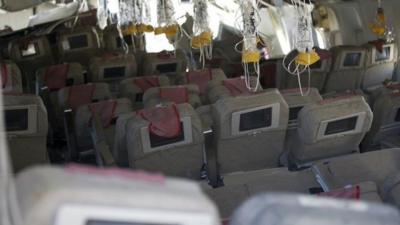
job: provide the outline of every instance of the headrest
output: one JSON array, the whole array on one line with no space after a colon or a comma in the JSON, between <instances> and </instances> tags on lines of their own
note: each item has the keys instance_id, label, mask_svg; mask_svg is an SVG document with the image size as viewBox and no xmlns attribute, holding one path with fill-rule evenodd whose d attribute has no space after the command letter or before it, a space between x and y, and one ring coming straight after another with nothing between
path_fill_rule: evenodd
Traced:
<instances>
[{"instance_id":1,"label":"headrest","mask_svg":"<svg viewBox=\"0 0 400 225\"><path fill-rule=\"evenodd\" d=\"M397 48L396 44L385 44L387 43L371 44L371 43L366 45L368 52L368 57L367 65L370 66L388 63L392 63L396 61L397 59Z\"/></svg>"},{"instance_id":2,"label":"headrest","mask_svg":"<svg viewBox=\"0 0 400 225\"><path fill-rule=\"evenodd\" d=\"M66 82L68 78L69 66L71 65L67 64L61 64L57 65L54 65L49 67L45 70L44 77L44 82L47 87L51 90L57 90L62 88L66 86Z\"/></svg>"},{"instance_id":3,"label":"headrest","mask_svg":"<svg viewBox=\"0 0 400 225\"><path fill-rule=\"evenodd\" d=\"M59 47L62 52L78 50L91 48L95 48L99 47L99 40L96 34L95 33L97 32L94 27L78 27L78 28L71 30L73 29L66 29L59 32L58 35Z\"/></svg>"},{"instance_id":4,"label":"headrest","mask_svg":"<svg viewBox=\"0 0 400 225\"><path fill-rule=\"evenodd\" d=\"M133 79L133 83L137 86L144 92L151 88L155 87L159 87L160 85L158 76L146 76L144 77L138 77Z\"/></svg>"},{"instance_id":5,"label":"headrest","mask_svg":"<svg viewBox=\"0 0 400 225\"><path fill-rule=\"evenodd\" d=\"M232 96L236 96L249 95L253 94L246 86L245 79L242 77L237 77L239 78L234 78L223 80L223 86L229 90Z\"/></svg>"},{"instance_id":6,"label":"headrest","mask_svg":"<svg viewBox=\"0 0 400 225\"><path fill-rule=\"evenodd\" d=\"M65 168L36 167L18 174L16 182L19 204L23 210L21 215L23 222L33 225L91 224L176 224L187 225L191 224L218 225L218 210L213 204L202 192L199 186L194 182L172 178L167 178L157 174L150 174L145 172L119 169L114 168L104 169L73 165Z\"/></svg>"},{"instance_id":7,"label":"headrest","mask_svg":"<svg viewBox=\"0 0 400 225\"><path fill-rule=\"evenodd\" d=\"M397 224L400 219L400 215L397 210L389 206L381 204L361 202L359 201L349 201L334 199L321 198L314 196L287 194L271 193L257 196L252 198L245 203L235 212L229 225L300 225L313 224L336 225L346 224L351 225L380 225L384 224L391 225Z\"/></svg>"},{"instance_id":8,"label":"headrest","mask_svg":"<svg viewBox=\"0 0 400 225\"><path fill-rule=\"evenodd\" d=\"M73 110L75 110L80 106L91 103L96 86L93 84L85 84L81 85L77 85L71 86L69 90L68 101L68 106Z\"/></svg>"},{"instance_id":9,"label":"headrest","mask_svg":"<svg viewBox=\"0 0 400 225\"><path fill-rule=\"evenodd\" d=\"M327 139L350 136L353 135L359 135L368 131L371 127L373 115L369 106L363 96L343 96L331 99L326 99L315 104L311 104L304 107L300 112L298 117L299 125L297 134L298 133L302 140L304 142L308 144L315 143Z\"/></svg>"},{"instance_id":10,"label":"headrest","mask_svg":"<svg viewBox=\"0 0 400 225\"><path fill-rule=\"evenodd\" d=\"M181 127L180 116L175 104L157 107L146 108L136 113L149 123L149 129L150 133L158 136L167 138L171 138L175 137L181 133Z\"/></svg>"},{"instance_id":11,"label":"headrest","mask_svg":"<svg viewBox=\"0 0 400 225\"><path fill-rule=\"evenodd\" d=\"M200 91L200 93L204 94L206 91L209 80L210 82L213 78L213 74L211 69L202 69L204 70L191 71L186 73L186 79L188 84L194 84L198 86Z\"/></svg>"},{"instance_id":12,"label":"headrest","mask_svg":"<svg viewBox=\"0 0 400 225\"><path fill-rule=\"evenodd\" d=\"M92 119L95 114L99 116L103 126L103 128L107 128L111 125L112 121L115 116L115 112L117 105L117 101L115 100L105 100L107 101L96 102L98 103L89 104L88 106L92 114Z\"/></svg>"},{"instance_id":13,"label":"headrest","mask_svg":"<svg viewBox=\"0 0 400 225\"><path fill-rule=\"evenodd\" d=\"M14 63L10 61L0 61L0 75L1 79L0 81L1 87L3 94L5 93L22 94L23 92L22 78L21 71L18 66Z\"/></svg>"},{"instance_id":14,"label":"headrest","mask_svg":"<svg viewBox=\"0 0 400 225\"><path fill-rule=\"evenodd\" d=\"M189 95L188 88L184 86L172 86L170 87L160 87L159 90L159 95L161 99L162 99L176 103L176 104L187 103L189 102Z\"/></svg>"}]
</instances>

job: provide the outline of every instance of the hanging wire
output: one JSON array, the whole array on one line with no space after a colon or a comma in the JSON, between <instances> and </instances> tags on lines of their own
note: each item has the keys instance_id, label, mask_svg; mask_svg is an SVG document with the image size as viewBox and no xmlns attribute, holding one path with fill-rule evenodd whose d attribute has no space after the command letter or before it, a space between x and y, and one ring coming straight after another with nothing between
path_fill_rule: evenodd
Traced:
<instances>
[{"instance_id":1,"label":"hanging wire","mask_svg":"<svg viewBox=\"0 0 400 225\"><path fill-rule=\"evenodd\" d=\"M292 46L294 46L294 51L285 56L282 62L283 67L288 73L297 77L298 81L299 89L302 96L308 95L310 93L311 79L311 73L310 66L320 60L319 56L313 49L314 44L313 39L313 28L312 23L311 12L309 7L305 0L291 0L291 2L296 11L297 23L296 29L293 32ZM308 84L307 91L308 92L304 93L301 81L301 73L308 72Z\"/></svg>"},{"instance_id":2,"label":"hanging wire","mask_svg":"<svg viewBox=\"0 0 400 225\"><path fill-rule=\"evenodd\" d=\"M236 51L242 54L242 61L246 86L250 91L255 92L260 88L260 63L261 54L258 48L258 45L261 40L258 31L258 26L261 20L258 9L258 5L255 0L241 0L239 3L239 9L236 13L236 17L235 24L236 28L242 33L243 39L234 46L235 50ZM242 49L240 51L239 46L242 45ZM254 78L256 83L254 84ZM240 16L238 15L240 12Z\"/></svg>"}]
</instances>

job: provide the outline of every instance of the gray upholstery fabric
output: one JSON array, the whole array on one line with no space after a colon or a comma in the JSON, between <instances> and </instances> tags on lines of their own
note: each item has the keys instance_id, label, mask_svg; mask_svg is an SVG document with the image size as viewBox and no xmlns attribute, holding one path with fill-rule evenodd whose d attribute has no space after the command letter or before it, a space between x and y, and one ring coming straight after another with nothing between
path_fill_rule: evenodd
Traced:
<instances>
[{"instance_id":1,"label":"gray upholstery fabric","mask_svg":"<svg viewBox=\"0 0 400 225\"><path fill-rule=\"evenodd\" d=\"M26 85L29 91L33 92L34 86L34 81L36 70L40 69L39 68L54 64L55 60L50 44L46 36L43 36L32 39L29 43L36 46L36 54L28 56L23 56L21 50L22 46L20 46L19 40L14 40L16 41L9 42L9 46L8 49L10 50L9 55L12 60L17 63L20 68L24 73L26 80Z\"/></svg>"},{"instance_id":2,"label":"gray upholstery fabric","mask_svg":"<svg viewBox=\"0 0 400 225\"><path fill-rule=\"evenodd\" d=\"M283 150L285 137L288 121L288 105L280 94L275 88L270 90L256 95L222 99L216 102L212 107L212 111L215 127L215 132L218 160L222 173L238 171L245 171L278 166L279 156ZM277 103L279 107L277 114L279 117L277 123L277 127L265 130L261 129L257 129L250 131L252 133L244 133L237 135L232 134L232 117L233 113L252 109Z\"/></svg>"},{"instance_id":3,"label":"gray upholstery fabric","mask_svg":"<svg viewBox=\"0 0 400 225\"><path fill-rule=\"evenodd\" d=\"M79 62L83 66L87 68L89 65L90 59L100 53L100 42L96 28L90 27L78 27L72 30L65 29L59 32L57 35L58 50L60 55L60 60L64 62ZM88 46L83 48L72 49L70 48L68 38L82 35L87 35L87 40Z\"/></svg>"},{"instance_id":4,"label":"gray upholstery fabric","mask_svg":"<svg viewBox=\"0 0 400 225\"><path fill-rule=\"evenodd\" d=\"M301 107L312 104L318 102L322 100L322 98L317 88L303 89L304 93L308 93L308 95L302 96L298 88L294 89L291 89L281 90L282 95L289 107L289 115L290 115L291 110L296 110L296 108ZM290 142L289 142L295 135L297 131L298 126L298 122L297 119L291 121L290 116L289 117L288 127L285 140L285 157L284 155L281 162L285 165L287 165L287 164L286 160L288 147Z\"/></svg>"},{"instance_id":5,"label":"gray upholstery fabric","mask_svg":"<svg viewBox=\"0 0 400 225\"><path fill-rule=\"evenodd\" d=\"M41 225L52 225L62 215L66 220L71 219L77 221L77 217L66 214L64 209L76 210L81 215L90 215L78 223L85 223L89 220L112 220L112 222L143 223L143 218L139 216L146 214L142 211L135 219L127 221L127 218L132 218L137 210L144 210L155 217L153 221L144 223L160 223L164 220L161 216L167 214L168 216L179 215L178 217L173 217L178 225L185 223L180 216L195 215L194 218L200 217L201 224L208 225L218 225L220 221L216 207L205 195L197 184L193 182L171 178L165 178L159 175L146 173L114 169L99 169L88 167L78 167L59 168L37 167L20 173L16 179L17 191L22 220L22 224ZM93 216L93 212L98 214Z\"/></svg>"},{"instance_id":6,"label":"gray upholstery fabric","mask_svg":"<svg viewBox=\"0 0 400 225\"><path fill-rule=\"evenodd\" d=\"M168 64L177 63L177 65L176 72L170 73L162 73L164 74L162 75L167 75L170 79L172 83L175 83L177 78L181 75L180 74L184 73L187 67L187 61L184 53L180 50L176 50L176 57L173 56L169 58L160 58L157 53L146 53L144 56L142 65L143 67L141 71L142 71L142 75L146 75L145 76L149 75L163 74L158 71L157 70L157 65L162 64Z\"/></svg>"},{"instance_id":7,"label":"gray upholstery fabric","mask_svg":"<svg viewBox=\"0 0 400 225\"><path fill-rule=\"evenodd\" d=\"M168 101L161 98L160 95L160 87L156 87L148 89L145 93L144 92L143 99L144 107L153 107L161 103L163 104L168 103ZM188 103L194 107L195 108L196 108L202 105L201 98L200 100L199 90L197 86L195 85L179 85L177 86L164 86L167 87L186 87L188 91Z\"/></svg>"},{"instance_id":8,"label":"gray upholstery fabric","mask_svg":"<svg viewBox=\"0 0 400 225\"><path fill-rule=\"evenodd\" d=\"M304 107L301 111L298 118L299 126L296 134L290 142L289 146L290 152L290 158L293 163L300 164L320 159L332 157L344 154L348 154L359 151L359 145L365 134L371 127L373 116L370 108L362 96L347 96L343 98L328 99L321 102ZM355 129L349 132L339 133L325 136L322 124L326 121L335 121L350 117L360 113L364 115L363 119L361 114L357 120ZM320 138L319 133L322 135Z\"/></svg>"},{"instance_id":9,"label":"gray upholstery fabric","mask_svg":"<svg viewBox=\"0 0 400 225\"><path fill-rule=\"evenodd\" d=\"M143 77L137 77L135 78L130 78L123 80L120 82L119 93L119 97L124 97L129 98L134 105L134 108L139 108L143 107L143 102L138 102L137 99L137 95L140 94L144 94L144 91L133 82L137 79L143 79ZM158 75L160 76L152 76L158 78L158 82L160 86L169 86L170 82L167 76L163 75Z\"/></svg>"},{"instance_id":10,"label":"gray upholstery fabric","mask_svg":"<svg viewBox=\"0 0 400 225\"><path fill-rule=\"evenodd\" d=\"M203 162L203 147L204 139L202 131L202 125L200 120L193 108L188 104L181 104L177 106L179 113L181 119L187 117L189 118L191 122L192 142L187 144L182 143L178 143L162 146L150 152L145 152L144 146L141 133L141 129L149 127L149 123L140 116L135 115L130 118L123 117L117 121L117 129L119 130L122 122L125 122L126 140L125 144L127 153L123 153L123 149L117 149L119 155L119 159L126 154L129 162L129 166L133 168L161 172L170 176L175 176L192 178L196 179L200 179L200 172ZM185 137L186 137L190 134L184 133ZM115 141L121 141L121 137Z\"/></svg>"},{"instance_id":11,"label":"gray upholstery fabric","mask_svg":"<svg viewBox=\"0 0 400 225\"><path fill-rule=\"evenodd\" d=\"M103 44L107 51L115 51L123 53L125 53L125 51L122 46L123 45L119 46L118 44L120 40L120 36L118 31L116 27L107 27L103 32ZM130 45L128 51L131 53L135 52L134 51L134 44ZM129 38L135 39L135 37L133 36Z\"/></svg>"},{"instance_id":12,"label":"gray upholstery fabric","mask_svg":"<svg viewBox=\"0 0 400 225\"><path fill-rule=\"evenodd\" d=\"M137 67L135 57L133 54L121 54L113 56L107 57L108 56L102 57L96 57L91 59L90 66L90 75L89 79L93 82L106 82L110 80L103 77L104 69L108 68L121 67L125 67L125 77L118 77L118 80L124 79L136 76L137 72Z\"/></svg>"},{"instance_id":13,"label":"gray upholstery fabric","mask_svg":"<svg viewBox=\"0 0 400 225\"><path fill-rule=\"evenodd\" d=\"M366 49L362 47L348 46L339 46L331 49L333 56L333 64L330 72L327 78L324 90L326 92L339 91L353 90L361 88L361 84L365 70L365 63ZM353 51L362 53L361 59L361 67L350 67L342 68L343 59L348 51L353 52Z\"/></svg>"},{"instance_id":14,"label":"gray upholstery fabric","mask_svg":"<svg viewBox=\"0 0 400 225\"><path fill-rule=\"evenodd\" d=\"M79 107L75 114L75 132L77 143L77 147L81 150L87 150L93 148L93 143L91 137L91 130L90 125L92 117L92 113L88 105L84 105ZM122 99L116 99L116 106L114 114L114 118L118 118L121 114L132 112L133 110L132 105L129 99L124 98ZM104 128L105 135L107 143L111 148L114 144L115 132L115 125L111 124L111 126ZM108 101L114 101L113 99Z\"/></svg>"},{"instance_id":15,"label":"gray upholstery fabric","mask_svg":"<svg viewBox=\"0 0 400 225\"><path fill-rule=\"evenodd\" d=\"M385 139L391 137L396 136L400 138L400 121L396 121L396 116L400 107L400 95L395 93L387 93L381 95L375 102L372 108L374 114L374 118L371 129L367 134L363 143L363 147L367 148L372 147L379 147L380 143Z\"/></svg>"},{"instance_id":16,"label":"gray upholstery fabric","mask_svg":"<svg viewBox=\"0 0 400 225\"><path fill-rule=\"evenodd\" d=\"M72 84L76 85L83 84L84 82L83 68L82 67L79 63L68 63L68 67L67 79L73 79L74 83ZM38 84L36 84L40 87L42 87L45 85L44 76L45 78L46 69L49 67L44 67L37 70L36 75Z\"/></svg>"},{"instance_id":17,"label":"gray upholstery fabric","mask_svg":"<svg viewBox=\"0 0 400 225\"><path fill-rule=\"evenodd\" d=\"M220 99L228 98L232 97L231 93L223 84L223 80L214 80L210 82L207 88L207 94L208 102L209 104L213 104L219 100ZM263 90L261 86L261 84L258 90L258 91L262 91ZM256 81L253 78L251 82L253 83Z\"/></svg>"},{"instance_id":18,"label":"gray upholstery fabric","mask_svg":"<svg viewBox=\"0 0 400 225\"><path fill-rule=\"evenodd\" d=\"M321 68L315 69L310 69L310 86L309 83L309 78L308 71L306 71L300 75L302 87L307 88L308 86L316 88L320 91L322 91L323 87L324 87L327 76L330 71L332 63L332 58L329 59L324 60L323 59ZM283 70L286 77L286 83L285 87L288 88L299 88L298 79L298 77L294 75L287 73L287 71Z\"/></svg>"},{"instance_id":19,"label":"gray upholstery fabric","mask_svg":"<svg viewBox=\"0 0 400 225\"><path fill-rule=\"evenodd\" d=\"M374 54L378 54L377 53L376 47L372 45L366 45L367 50L366 59L366 69L365 73L363 77L362 85L362 89L366 90L375 88L381 86L385 80L392 80L395 68L395 64L398 58L398 46L395 44L387 44L382 46L385 47L390 46L393 50L393 55L391 59L378 62L375 62L375 58L373 58Z\"/></svg>"},{"instance_id":20,"label":"gray upholstery fabric","mask_svg":"<svg viewBox=\"0 0 400 225\"><path fill-rule=\"evenodd\" d=\"M22 107L32 105L37 108L37 118L33 118L36 125L36 132L29 134L20 134L13 132L7 132L7 140L14 169L17 172L29 166L46 163L48 162L47 142L48 122L46 109L40 97L32 95L4 95L4 106L6 110L9 107Z\"/></svg>"},{"instance_id":21,"label":"gray upholstery fabric","mask_svg":"<svg viewBox=\"0 0 400 225\"><path fill-rule=\"evenodd\" d=\"M4 62L5 66L7 79L7 83L5 84L3 89L2 90L3 94L10 93L23 93L22 73L17 64L11 61L4 61L0 62L0 67ZM2 72L2 70L0 70L0 75Z\"/></svg>"},{"instance_id":22,"label":"gray upholstery fabric","mask_svg":"<svg viewBox=\"0 0 400 225\"><path fill-rule=\"evenodd\" d=\"M370 203L332 199L320 198L316 196L296 195L284 193L265 193L258 196L253 197L240 207L234 214L229 224L234 225L263 225L267 224L282 225L304 225L309 224L332 225L342 224L355 225L380 225L382 224L393 225L397 224L400 217L400 213L394 207L390 207L382 204Z\"/></svg>"}]
</instances>

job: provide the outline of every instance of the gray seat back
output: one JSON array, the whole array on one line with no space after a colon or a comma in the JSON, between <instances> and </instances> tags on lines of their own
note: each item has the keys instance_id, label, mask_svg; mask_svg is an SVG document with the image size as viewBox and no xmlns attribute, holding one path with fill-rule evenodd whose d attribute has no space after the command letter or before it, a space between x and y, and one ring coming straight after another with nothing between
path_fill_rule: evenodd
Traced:
<instances>
[{"instance_id":1,"label":"gray seat back","mask_svg":"<svg viewBox=\"0 0 400 225\"><path fill-rule=\"evenodd\" d=\"M175 56L173 53L148 53L144 55L142 72L142 75L146 75L159 74L167 75L174 84L178 76L186 71L187 65L187 61L184 53L180 50L176 50Z\"/></svg>"},{"instance_id":2,"label":"gray seat back","mask_svg":"<svg viewBox=\"0 0 400 225\"><path fill-rule=\"evenodd\" d=\"M327 99L311 105L306 106L299 112L298 123L299 123L296 135L290 141L289 147L290 153L289 157L291 162L298 165L320 159L332 157L344 154L348 154L359 151L359 145L365 134L371 127L373 116L370 107L362 96L344 96L339 98Z\"/></svg>"},{"instance_id":3,"label":"gray seat back","mask_svg":"<svg viewBox=\"0 0 400 225\"><path fill-rule=\"evenodd\" d=\"M33 95L4 95L4 103L5 125L8 145L13 164L15 171L18 171L29 166L48 162L47 142L48 122L46 109L40 97Z\"/></svg>"},{"instance_id":4,"label":"gray seat back","mask_svg":"<svg viewBox=\"0 0 400 225\"><path fill-rule=\"evenodd\" d=\"M244 171L265 168L277 167L280 155L283 151L285 137L288 121L288 116L289 112L287 104L277 89L272 89L259 94L221 99L212 106L212 113L215 126L215 130L217 159L221 169L221 173L226 173L238 171Z\"/></svg>"},{"instance_id":5,"label":"gray seat back","mask_svg":"<svg viewBox=\"0 0 400 225\"><path fill-rule=\"evenodd\" d=\"M36 167L19 174L16 180L18 199L21 210L22 224L41 225L94 224L178 224L187 225L192 224L219 225L219 216L215 206L202 192L199 186L193 182L171 178L166 178L161 175L115 169L101 169L89 167L70 166L65 168Z\"/></svg>"},{"instance_id":6,"label":"gray seat back","mask_svg":"<svg viewBox=\"0 0 400 225\"><path fill-rule=\"evenodd\" d=\"M376 100L372 108L374 114L374 118L371 129L367 134L363 143L363 147L369 148L370 147L380 147L381 142L387 138L394 137L400 137L400 94L399 90L392 90L392 93L385 93L381 95Z\"/></svg>"},{"instance_id":7,"label":"gray seat back","mask_svg":"<svg viewBox=\"0 0 400 225\"><path fill-rule=\"evenodd\" d=\"M134 77L137 75L137 66L134 54L111 54L109 55L105 55L102 57L96 57L91 59L90 66L89 71L90 69L89 81L94 82L107 82L110 86L110 90L114 93L118 93L119 85L120 81L127 78Z\"/></svg>"},{"instance_id":8,"label":"gray seat back","mask_svg":"<svg viewBox=\"0 0 400 225\"><path fill-rule=\"evenodd\" d=\"M382 86L383 82L387 80L392 80L395 68L396 63L398 58L398 48L396 44L384 44L383 47L383 51L379 52L375 46L371 45L366 46L367 50L366 61L366 70L362 82L362 89L364 90L373 89Z\"/></svg>"},{"instance_id":9,"label":"gray seat back","mask_svg":"<svg viewBox=\"0 0 400 225\"><path fill-rule=\"evenodd\" d=\"M274 224L287 225L303 225L308 224L339 225L345 223L351 225L379 225L384 224L391 225L397 224L400 217L398 210L386 205L381 204L339 200L333 199L320 198L313 196L297 195L272 193L260 195L252 198L242 205L234 214L230 224L235 225L245 225L249 224L256 225L270 225Z\"/></svg>"},{"instance_id":10,"label":"gray seat back","mask_svg":"<svg viewBox=\"0 0 400 225\"><path fill-rule=\"evenodd\" d=\"M359 89L361 86L361 84L365 70L366 54L366 49L362 47L348 46L339 46L331 49L333 56L333 64L330 72L328 75L326 83L324 89L325 92L342 91Z\"/></svg>"},{"instance_id":11,"label":"gray seat back","mask_svg":"<svg viewBox=\"0 0 400 225\"><path fill-rule=\"evenodd\" d=\"M114 149L114 155L117 150L119 157L115 157L117 161L122 158L121 155L127 158L120 160L120 164L125 164L124 160L128 159L128 163L131 168L162 172L167 175L199 179L201 168L203 164L203 145L204 141L201 121L193 108L188 104L182 104L178 105L172 105L169 107L176 107L178 117L170 118L162 118L166 116L154 114L162 119L155 121L144 119L140 112L128 117L118 119L117 124L117 131L123 135L117 135L116 140L125 145L125 148L118 149ZM169 137L159 136L152 131L155 123L167 124L171 121L175 121L179 122L180 130L177 136ZM124 134L126 139L123 141Z\"/></svg>"},{"instance_id":12,"label":"gray seat back","mask_svg":"<svg viewBox=\"0 0 400 225\"><path fill-rule=\"evenodd\" d=\"M87 67L89 66L90 59L100 53L100 42L96 28L92 27L80 27L73 30L66 29L59 32L57 38L58 49L60 60L64 62L79 62L82 66Z\"/></svg>"}]
</instances>

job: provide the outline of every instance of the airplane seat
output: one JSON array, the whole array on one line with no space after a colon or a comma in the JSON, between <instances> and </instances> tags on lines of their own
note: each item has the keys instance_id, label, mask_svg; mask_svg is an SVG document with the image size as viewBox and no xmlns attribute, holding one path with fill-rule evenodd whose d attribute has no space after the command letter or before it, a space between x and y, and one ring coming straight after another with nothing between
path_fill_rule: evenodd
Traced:
<instances>
[{"instance_id":1,"label":"airplane seat","mask_svg":"<svg viewBox=\"0 0 400 225\"><path fill-rule=\"evenodd\" d=\"M281 59L273 59L275 60L270 59L260 64L260 83L263 89L272 88L282 88L282 86L281 75L284 69L282 67Z\"/></svg>"},{"instance_id":2,"label":"airplane seat","mask_svg":"<svg viewBox=\"0 0 400 225\"><path fill-rule=\"evenodd\" d=\"M392 80L394 73L395 69L395 65L397 61L398 57L398 49L396 44L386 44L382 46L382 52L373 45L367 44L366 46L367 50L366 59L366 70L362 82L362 89L369 92L377 88L382 87L384 82L387 81Z\"/></svg>"},{"instance_id":3,"label":"airplane seat","mask_svg":"<svg viewBox=\"0 0 400 225\"><path fill-rule=\"evenodd\" d=\"M200 179L200 174L203 163L203 146L204 140L201 121L192 106L188 104L170 105L151 108L146 108L133 114L127 115L122 117L117 120L117 128L116 139L114 151L114 157L119 165L125 165L128 163L130 168L159 172L163 173L169 176L176 176L196 179ZM122 145L122 149L117 147Z\"/></svg>"},{"instance_id":4,"label":"airplane seat","mask_svg":"<svg viewBox=\"0 0 400 225\"><path fill-rule=\"evenodd\" d=\"M120 99L112 99L89 104L80 106L76 111L74 117L75 129L75 133L77 145L78 149L83 150L88 150L93 148L93 144L91 136L91 132L90 128L92 124L93 118L95 113L97 113L103 126L107 143L110 147L114 145L115 129L116 122L119 116L126 113L133 112L132 104L129 99L122 98Z\"/></svg>"},{"instance_id":5,"label":"airplane seat","mask_svg":"<svg viewBox=\"0 0 400 225\"><path fill-rule=\"evenodd\" d=\"M331 48L331 51L333 56L332 61L333 59L331 71L328 74L324 88L325 93L360 89L361 87L363 77L365 70L366 49L364 47L348 46L339 46Z\"/></svg>"},{"instance_id":6,"label":"airplane seat","mask_svg":"<svg viewBox=\"0 0 400 225\"><path fill-rule=\"evenodd\" d=\"M289 107L289 118L287 131L285 141L286 150L289 145L289 140L296 134L298 126L298 122L297 120L299 112L307 105L313 104L318 102L322 100L322 98L317 88L303 88L304 97L302 96L298 87L293 89L286 89L280 91L282 95ZM287 163L281 161L285 164Z\"/></svg>"},{"instance_id":7,"label":"airplane seat","mask_svg":"<svg viewBox=\"0 0 400 225\"><path fill-rule=\"evenodd\" d=\"M59 54L59 61L64 62L77 62L81 64L85 68L89 68L90 59L100 54L101 50L100 41L96 28L92 27L76 27L74 30L66 29L62 30L57 33L57 42Z\"/></svg>"},{"instance_id":8,"label":"airplane seat","mask_svg":"<svg viewBox=\"0 0 400 225\"><path fill-rule=\"evenodd\" d=\"M303 72L305 73L300 74L300 78L301 82L303 88L307 88L308 86L316 88L320 91L322 91L328 74L330 72L332 64L332 57L323 60L320 60L316 63L310 66L310 84L309 81L308 71ZM295 88L299 88L298 79L299 78L295 75L288 74L285 70L286 81L286 85L285 85L287 89Z\"/></svg>"},{"instance_id":9,"label":"airplane seat","mask_svg":"<svg viewBox=\"0 0 400 225\"><path fill-rule=\"evenodd\" d=\"M112 168L108 169L103 169L74 165L69 165L64 168L58 167L36 167L18 174L15 183L22 224L41 225L59 225L76 224L99 225L122 224L175 224L188 225L192 224L213 225L219 225L219 216L215 205L208 199L195 182L180 179L165 177L159 174L152 174Z\"/></svg>"},{"instance_id":10,"label":"airplane seat","mask_svg":"<svg viewBox=\"0 0 400 225\"><path fill-rule=\"evenodd\" d=\"M143 96L146 91L151 88L156 87L162 87L169 86L170 82L168 77L164 75L160 75L158 76L151 76L137 77L125 79L120 82L119 93L119 97L129 98L133 104L134 109L143 108Z\"/></svg>"},{"instance_id":11,"label":"airplane seat","mask_svg":"<svg viewBox=\"0 0 400 225\"><path fill-rule=\"evenodd\" d=\"M226 79L227 79L225 73L221 70L223 69L202 69L204 70L190 71L188 72L178 80L178 83L183 84L189 84L198 86L200 92L200 96L203 103L203 104L207 104L208 102L207 95L206 97L208 84L212 81L217 81L215 82L222 81Z\"/></svg>"},{"instance_id":12,"label":"airplane seat","mask_svg":"<svg viewBox=\"0 0 400 225\"><path fill-rule=\"evenodd\" d=\"M239 96L243 96L255 94L249 90L246 85L244 77L237 77L235 78L230 78L223 80L218 80L210 81L207 87L206 94L207 92L208 103L212 104L216 102L220 99L229 98ZM263 90L261 86L260 86L258 90L259 93ZM255 79L252 79L251 83L255 83Z\"/></svg>"},{"instance_id":13,"label":"airplane seat","mask_svg":"<svg viewBox=\"0 0 400 225\"><path fill-rule=\"evenodd\" d=\"M158 53L146 53L143 57L143 61L142 75L158 74L167 75L172 83L176 83L176 79L182 74L186 71L187 65L187 61L184 52L180 50L176 50L175 54L170 52L165 52L165 51Z\"/></svg>"},{"instance_id":14,"label":"airplane seat","mask_svg":"<svg viewBox=\"0 0 400 225\"><path fill-rule=\"evenodd\" d=\"M2 61L0 64L1 85L2 91L3 94L12 93L20 94L23 93L23 88L22 75L21 71L16 63L9 61Z\"/></svg>"},{"instance_id":15,"label":"airplane seat","mask_svg":"<svg viewBox=\"0 0 400 225\"><path fill-rule=\"evenodd\" d=\"M47 87L50 92L55 92L67 86L70 86L84 84L84 79L83 70L82 66L78 63L67 63L63 64L53 65L48 67L40 68L36 73L36 85L38 90L35 92L39 93L42 87Z\"/></svg>"},{"instance_id":16,"label":"airplane seat","mask_svg":"<svg viewBox=\"0 0 400 225\"><path fill-rule=\"evenodd\" d=\"M26 92L32 92L33 94L34 89L35 79L34 81L36 70L40 68L51 65L55 62L52 51L49 41L46 36L41 36L39 37L33 37L21 38L17 40L10 42L8 47L10 59L17 63L23 74L23 85Z\"/></svg>"},{"instance_id":17,"label":"airplane seat","mask_svg":"<svg viewBox=\"0 0 400 225\"><path fill-rule=\"evenodd\" d=\"M267 224L294 225L319 224L330 225L339 225L344 223L354 225L376 225L385 224L392 225L397 224L400 217L398 210L393 207L377 203L322 198L315 196L299 195L283 193L265 193L252 197L236 210L229 224L232 225L263 225Z\"/></svg>"},{"instance_id":18,"label":"airplane seat","mask_svg":"<svg viewBox=\"0 0 400 225\"><path fill-rule=\"evenodd\" d=\"M47 149L47 136L48 128L47 111L40 97L33 95L11 94L5 94L3 97L5 124L5 128L7 137L7 141L15 171L19 171L25 168L33 165L47 163L49 159Z\"/></svg>"},{"instance_id":19,"label":"airplane seat","mask_svg":"<svg viewBox=\"0 0 400 225\"><path fill-rule=\"evenodd\" d=\"M176 86L172 86L156 87L150 88L144 93L143 98L144 107L153 107L157 105L166 103L171 102L177 104L188 103L196 108L202 105L200 97L200 92L198 86L194 85L178 85Z\"/></svg>"},{"instance_id":20,"label":"airplane seat","mask_svg":"<svg viewBox=\"0 0 400 225\"><path fill-rule=\"evenodd\" d=\"M91 59L89 69L90 70L89 77L89 82L105 82L109 84L111 92L117 94L119 91L119 85L120 81L127 78L134 77L137 75L137 66L134 54L105 54L101 57L96 57Z\"/></svg>"},{"instance_id":21,"label":"airplane seat","mask_svg":"<svg viewBox=\"0 0 400 225\"><path fill-rule=\"evenodd\" d=\"M296 135L289 142L289 164L299 166L317 160L324 159L341 155L359 152L359 145L367 132L371 127L373 116L371 109L365 100L362 96L353 96L349 95L331 99L326 99L317 103L306 106L301 110L298 116L298 127Z\"/></svg>"},{"instance_id":22,"label":"airplane seat","mask_svg":"<svg viewBox=\"0 0 400 225\"><path fill-rule=\"evenodd\" d=\"M391 137L400 139L400 90L393 90L393 92L380 95L376 100L372 108L374 118L372 122L372 126L370 130L366 135L364 140L362 143L363 150L380 149L382 145L382 143L390 139Z\"/></svg>"},{"instance_id":23,"label":"airplane seat","mask_svg":"<svg viewBox=\"0 0 400 225\"><path fill-rule=\"evenodd\" d=\"M63 88L58 91L58 105L62 110L68 108L72 109L74 111L79 107L86 104L98 102L104 100L111 99L111 95L108 84L104 83L86 83L88 84L76 85L72 86Z\"/></svg>"},{"instance_id":24,"label":"airplane seat","mask_svg":"<svg viewBox=\"0 0 400 225\"><path fill-rule=\"evenodd\" d=\"M252 95L221 99L212 105L212 113L215 129L217 160L222 174L239 171L244 171L275 167L279 166L279 156L283 152L289 112L288 106L282 96L276 88L262 93Z\"/></svg>"}]
</instances>

